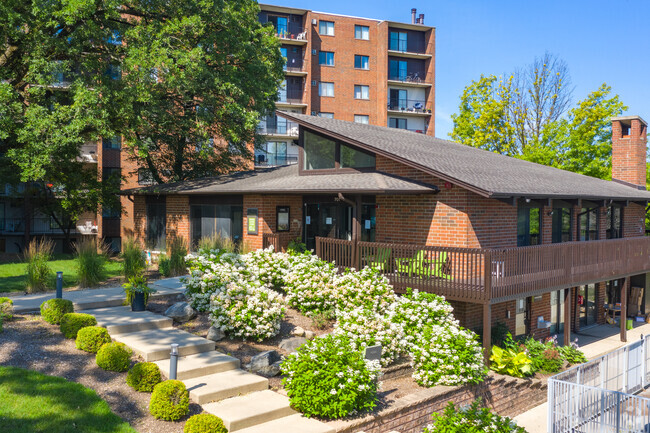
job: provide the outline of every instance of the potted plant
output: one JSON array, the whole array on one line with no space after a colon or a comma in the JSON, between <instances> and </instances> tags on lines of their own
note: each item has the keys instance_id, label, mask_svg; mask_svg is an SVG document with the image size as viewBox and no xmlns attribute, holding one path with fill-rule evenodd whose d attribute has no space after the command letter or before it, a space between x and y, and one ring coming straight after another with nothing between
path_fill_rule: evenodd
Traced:
<instances>
[{"instance_id":1,"label":"potted plant","mask_svg":"<svg viewBox=\"0 0 650 433\"><path fill-rule=\"evenodd\" d=\"M148 301L149 295L156 292L156 290L148 286L146 278L143 274L129 278L127 283L123 284L124 291L126 295L127 302L131 304L131 311L145 311L145 308Z\"/></svg>"}]
</instances>

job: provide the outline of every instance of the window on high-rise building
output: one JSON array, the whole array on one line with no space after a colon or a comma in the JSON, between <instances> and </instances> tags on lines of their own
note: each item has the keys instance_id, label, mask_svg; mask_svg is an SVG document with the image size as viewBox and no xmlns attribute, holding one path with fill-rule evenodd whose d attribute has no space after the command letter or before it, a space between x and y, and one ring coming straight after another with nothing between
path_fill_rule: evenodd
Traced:
<instances>
[{"instance_id":1,"label":"window on high-rise building","mask_svg":"<svg viewBox=\"0 0 650 433\"><path fill-rule=\"evenodd\" d=\"M330 112L319 112L318 115L320 117L328 118L332 119L334 118L334 114Z\"/></svg>"},{"instance_id":2,"label":"window on high-rise building","mask_svg":"<svg viewBox=\"0 0 650 433\"><path fill-rule=\"evenodd\" d=\"M363 85L355 85L354 88L354 95L355 99L369 99L369 86Z\"/></svg>"},{"instance_id":3,"label":"window on high-rise building","mask_svg":"<svg viewBox=\"0 0 650 433\"><path fill-rule=\"evenodd\" d=\"M320 51L319 54L319 65L334 66L334 52Z\"/></svg>"},{"instance_id":4,"label":"window on high-rise building","mask_svg":"<svg viewBox=\"0 0 650 433\"><path fill-rule=\"evenodd\" d=\"M365 124L369 124L369 116L367 115L354 115L354 122L357 123Z\"/></svg>"},{"instance_id":5,"label":"window on high-rise building","mask_svg":"<svg viewBox=\"0 0 650 433\"><path fill-rule=\"evenodd\" d=\"M369 26L355 25L355 39L369 40Z\"/></svg>"},{"instance_id":6,"label":"window on high-rise building","mask_svg":"<svg viewBox=\"0 0 650 433\"><path fill-rule=\"evenodd\" d=\"M389 118L389 127L393 128L402 129L407 129L407 119L401 118Z\"/></svg>"},{"instance_id":7,"label":"window on high-rise building","mask_svg":"<svg viewBox=\"0 0 650 433\"><path fill-rule=\"evenodd\" d=\"M118 149L118 151L121 147L121 137L119 136L116 136L112 137L106 137L102 138L102 144L104 149Z\"/></svg>"},{"instance_id":8,"label":"window on high-rise building","mask_svg":"<svg viewBox=\"0 0 650 433\"><path fill-rule=\"evenodd\" d=\"M367 56L359 55L355 55L354 63L354 67L357 69L361 69L368 70L369 68L369 57Z\"/></svg>"},{"instance_id":9,"label":"window on high-rise building","mask_svg":"<svg viewBox=\"0 0 650 433\"><path fill-rule=\"evenodd\" d=\"M403 32L391 31L389 37L389 50L406 52L408 43L407 38L407 33Z\"/></svg>"},{"instance_id":10,"label":"window on high-rise building","mask_svg":"<svg viewBox=\"0 0 650 433\"><path fill-rule=\"evenodd\" d=\"M321 35L334 36L334 22L326 21L320 21L319 24L319 34Z\"/></svg>"},{"instance_id":11,"label":"window on high-rise building","mask_svg":"<svg viewBox=\"0 0 650 433\"><path fill-rule=\"evenodd\" d=\"M330 97L334 97L334 83L330 82L320 82L319 85L319 96Z\"/></svg>"}]
</instances>

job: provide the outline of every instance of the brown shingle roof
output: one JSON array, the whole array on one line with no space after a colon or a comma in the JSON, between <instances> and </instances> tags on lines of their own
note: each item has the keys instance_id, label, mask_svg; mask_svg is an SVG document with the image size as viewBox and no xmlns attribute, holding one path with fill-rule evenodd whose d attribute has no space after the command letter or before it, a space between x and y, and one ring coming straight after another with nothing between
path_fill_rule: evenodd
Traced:
<instances>
[{"instance_id":1,"label":"brown shingle roof","mask_svg":"<svg viewBox=\"0 0 650 433\"><path fill-rule=\"evenodd\" d=\"M277 112L280 115L307 127L386 156L427 172L488 197L500 198L513 197L602 200L607 199L645 201L650 200L650 192L638 189L615 182L603 180L518 159L501 155L453 142L409 131L292 113Z\"/></svg>"},{"instance_id":2,"label":"brown shingle roof","mask_svg":"<svg viewBox=\"0 0 650 433\"><path fill-rule=\"evenodd\" d=\"M436 186L424 184L400 177L378 172L364 173L350 173L302 176L297 175L299 171L297 165L263 169L251 171L238 172L228 175L152 186L148 187L131 189L122 191L123 195L140 194L231 194L258 193L283 193L296 194L327 193L339 193L383 194L387 193L412 194L434 193L439 191Z\"/></svg>"}]
</instances>

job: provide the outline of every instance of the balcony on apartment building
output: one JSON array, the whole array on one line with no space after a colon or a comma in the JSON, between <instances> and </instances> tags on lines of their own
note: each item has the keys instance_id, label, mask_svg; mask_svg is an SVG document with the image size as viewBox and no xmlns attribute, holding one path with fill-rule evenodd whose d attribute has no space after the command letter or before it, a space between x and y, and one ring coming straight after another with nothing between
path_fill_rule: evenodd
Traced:
<instances>
[{"instance_id":1,"label":"balcony on apartment building","mask_svg":"<svg viewBox=\"0 0 650 433\"><path fill-rule=\"evenodd\" d=\"M283 44L298 45L307 45L307 30L302 25L302 15L291 14L285 15L277 15L263 11L259 13L259 22L264 25L268 23L272 24L275 30L277 37L281 39Z\"/></svg>"},{"instance_id":2,"label":"balcony on apartment building","mask_svg":"<svg viewBox=\"0 0 650 433\"><path fill-rule=\"evenodd\" d=\"M390 56L388 58L388 84L411 87L431 87L430 79L427 75L426 70L425 60L419 59L403 59Z\"/></svg>"},{"instance_id":3,"label":"balcony on apartment building","mask_svg":"<svg viewBox=\"0 0 650 433\"><path fill-rule=\"evenodd\" d=\"M412 116L423 116L421 117L431 116L431 110L426 108L426 101L422 99L410 99L389 97L388 104L388 109L389 113L394 114Z\"/></svg>"},{"instance_id":4,"label":"balcony on apartment building","mask_svg":"<svg viewBox=\"0 0 650 433\"><path fill-rule=\"evenodd\" d=\"M309 73L303 69L303 51L302 47L296 46L291 46L289 47L281 47L281 53L285 60L285 64L283 69L286 76L305 76Z\"/></svg>"},{"instance_id":5,"label":"balcony on apartment building","mask_svg":"<svg viewBox=\"0 0 650 433\"><path fill-rule=\"evenodd\" d=\"M409 30L403 29L389 28L388 43L388 55L416 59L427 59L432 58L432 54L433 49L432 45L426 42L425 33L422 31Z\"/></svg>"},{"instance_id":6,"label":"balcony on apartment building","mask_svg":"<svg viewBox=\"0 0 650 433\"><path fill-rule=\"evenodd\" d=\"M388 120L388 127L417 133L426 134L427 130L427 125L425 119L420 118L412 119L389 117Z\"/></svg>"},{"instance_id":7,"label":"balcony on apartment building","mask_svg":"<svg viewBox=\"0 0 650 433\"><path fill-rule=\"evenodd\" d=\"M278 106L298 106L305 107L308 105L303 102L303 97L304 81L302 77L288 77L282 84L278 92L278 99L275 104Z\"/></svg>"},{"instance_id":8,"label":"balcony on apartment building","mask_svg":"<svg viewBox=\"0 0 650 433\"><path fill-rule=\"evenodd\" d=\"M258 133L262 135L289 138L297 138L299 134L299 125L293 122L290 122L285 119L279 118L274 118L270 116L262 120L258 125Z\"/></svg>"},{"instance_id":9,"label":"balcony on apartment building","mask_svg":"<svg viewBox=\"0 0 650 433\"><path fill-rule=\"evenodd\" d=\"M258 153L255 160L255 167L272 167L288 165L297 164L298 162L298 156Z\"/></svg>"}]
</instances>

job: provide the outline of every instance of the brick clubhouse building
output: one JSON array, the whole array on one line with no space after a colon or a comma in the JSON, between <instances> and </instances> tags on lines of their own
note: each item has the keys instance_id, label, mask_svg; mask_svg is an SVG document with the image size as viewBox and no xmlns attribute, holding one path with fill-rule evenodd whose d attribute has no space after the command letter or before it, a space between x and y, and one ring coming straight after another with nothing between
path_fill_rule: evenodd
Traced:
<instances>
[{"instance_id":1,"label":"brick clubhouse building","mask_svg":"<svg viewBox=\"0 0 650 433\"><path fill-rule=\"evenodd\" d=\"M553 333L568 333L605 320L606 315L619 316L650 314L647 277L650 267L650 238L645 237L645 207L650 198L646 188L646 122L637 116L612 119L612 182L515 159L410 131L292 113L279 114L299 126L298 164L246 171L219 177L134 189L123 192L134 199L135 233L149 243L178 235L194 245L201 237L217 232L257 247L272 245L282 249L290 239L299 238L321 257L349 267L373 266L381 270L399 290L411 287L444 295L454 305L456 316L466 328L484 329L484 343L489 344L491 325L502 322L516 335L531 334L540 338ZM621 326L621 338L625 338L625 326Z\"/></svg>"}]
</instances>

